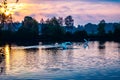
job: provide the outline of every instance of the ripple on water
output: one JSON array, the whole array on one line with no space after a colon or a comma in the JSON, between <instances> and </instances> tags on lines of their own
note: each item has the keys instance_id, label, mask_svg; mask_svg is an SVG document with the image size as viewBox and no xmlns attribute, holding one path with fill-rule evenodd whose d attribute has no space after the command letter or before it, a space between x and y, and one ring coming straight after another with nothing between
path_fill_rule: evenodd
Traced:
<instances>
[{"instance_id":1,"label":"ripple on water","mask_svg":"<svg viewBox=\"0 0 120 80\"><path fill-rule=\"evenodd\" d=\"M7 57L5 65L4 63L3 65L6 70L5 69L5 73L8 75L0 75L0 80L19 79L25 80L31 79L35 80L39 79L48 80L119 80L120 78L120 55L118 51L119 51L118 44L109 42L105 43L104 44L105 48L101 49L97 46L101 45L97 42L95 42L89 44L89 48L88 49L84 49L80 44L79 48L75 49L61 50L52 50L30 49L25 50L20 48L19 50L11 49L9 57L7 54L6 59ZM112 51L117 50L114 52Z\"/></svg>"}]
</instances>

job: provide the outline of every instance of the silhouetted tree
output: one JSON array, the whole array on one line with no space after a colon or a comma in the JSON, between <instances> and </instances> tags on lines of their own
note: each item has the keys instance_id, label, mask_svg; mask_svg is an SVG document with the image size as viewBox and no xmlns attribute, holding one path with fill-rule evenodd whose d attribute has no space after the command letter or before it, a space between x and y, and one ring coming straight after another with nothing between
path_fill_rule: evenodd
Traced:
<instances>
[{"instance_id":1,"label":"silhouetted tree","mask_svg":"<svg viewBox=\"0 0 120 80\"><path fill-rule=\"evenodd\" d=\"M59 17L58 20L59 25L62 26L63 26L63 18L61 17Z\"/></svg>"},{"instance_id":2,"label":"silhouetted tree","mask_svg":"<svg viewBox=\"0 0 120 80\"><path fill-rule=\"evenodd\" d=\"M42 31L43 31L43 35L49 37L47 38L51 38L53 40L62 40L64 34L64 30L62 26L61 28L61 24L60 24L58 19L55 17L52 18L48 20L49 19L47 19L46 23Z\"/></svg>"},{"instance_id":3,"label":"silhouetted tree","mask_svg":"<svg viewBox=\"0 0 120 80\"><path fill-rule=\"evenodd\" d=\"M74 34L75 40L79 40L77 41L83 40L83 39L88 37L88 35L86 31L84 30L82 31L76 31Z\"/></svg>"},{"instance_id":4,"label":"silhouetted tree","mask_svg":"<svg viewBox=\"0 0 120 80\"><path fill-rule=\"evenodd\" d=\"M71 41L73 40L73 34L70 32L66 32L65 35L64 40Z\"/></svg>"},{"instance_id":5,"label":"silhouetted tree","mask_svg":"<svg viewBox=\"0 0 120 80\"><path fill-rule=\"evenodd\" d=\"M67 16L65 19L65 25L69 27L73 26L74 25L74 21L72 17L73 16Z\"/></svg>"},{"instance_id":6,"label":"silhouetted tree","mask_svg":"<svg viewBox=\"0 0 120 80\"><path fill-rule=\"evenodd\" d=\"M12 15L9 13L8 15L7 12L8 8L7 10L8 5L7 0L4 0L0 5L0 23L1 27L0 28L4 27L4 24L9 23L13 22L12 21Z\"/></svg>"},{"instance_id":7,"label":"silhouetted tree","mask_svg":"<svg viewBox=\"0 0 120 80\"><path fill-rule=\"evenodd\" d=\"M15 34L14 30L16 30L12 27L15 27L12 25L14 25L12 20L12 16L11 11L12 13L11 9L15 8L13 6L9 6L8 4L8 0L2 0L1 4L0 5L0 39L4 41L8 41L15 40L13 39ZM17 4L19 0L16 0L16 2ZM10 7L10 8L9 9L9 7Z\"/></svg>"},{"instance_id":8,"label":"silhouetted tree","mask_svg":"<svg viewBox=\"0 0 120 80\"><path fill-rule=\"evenodd\" d=\"M120 23L117 24L113 27L115 27L114 34L114 39L119 39L120 41Z\"/></svg>"},{"instance_id":9,"label":"silhouetted tree","mask_svg":"<svg viewBox=\"0 0 120 80\"><path fill-rule=\"evenodd\" d=\"M18 35L23 37L26 38L33 38L37 36L38 36L39 31L38 30L38 22L34 19L32 17L26 16L24 19L23 23L22 21L22 26L20 27L18 31Z\"/></svg>"},{"instance_id":10,"label":"silhouetted tree","mask_svg":"<svg viewBox=\"0 0 120 80\"><path fill-rule=\"evenodd\" d=\"M105 36L105 23L106 25L105 20L101 20L99 24L98 25L98 35L102 37Z\"/></svg>"},{"instance_id":11,"label":"silhouetted tree","mask_svg":"<svg viewBox=\"0 0 120 80\"><path fill-rule=\"evenodd\" d=\"M112 38L113 36L113 32L111 31L110 30L107 34L108 39L109 38Z\"/></svg>"}]
</instances>

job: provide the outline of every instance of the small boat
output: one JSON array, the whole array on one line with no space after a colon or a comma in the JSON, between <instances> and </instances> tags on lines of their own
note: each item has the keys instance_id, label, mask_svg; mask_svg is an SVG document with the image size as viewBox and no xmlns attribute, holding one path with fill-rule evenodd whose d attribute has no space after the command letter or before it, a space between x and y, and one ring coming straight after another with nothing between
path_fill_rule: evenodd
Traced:
<instances>
[{"instance_id":1,"label":"small boat","mask_svg":"<svg viewBox=\"0 0 120 80\"><path fill-rule=\"evenodd\" d=\"M65 42L61 44L61 48L66 49L71 49L72 47L72 43L70 42Z\"/></svg>"}]
</instances>

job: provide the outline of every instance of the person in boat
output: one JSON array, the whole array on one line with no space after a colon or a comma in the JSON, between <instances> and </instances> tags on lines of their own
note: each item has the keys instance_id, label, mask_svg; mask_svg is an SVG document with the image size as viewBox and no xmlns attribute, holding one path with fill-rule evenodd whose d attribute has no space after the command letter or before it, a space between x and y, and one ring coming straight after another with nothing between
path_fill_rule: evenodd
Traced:
<instances>
[{"instance_id":1,"label":"person in boat","mask_svg":"<svg viewBox=\"0 0 120 80\"><path fill-rule=\"evenodd\" d=\"M86 48L88 47L89 49L88 40L84 39L85 42L84 43L83 47Z\"/></svg>"}]
</instances>

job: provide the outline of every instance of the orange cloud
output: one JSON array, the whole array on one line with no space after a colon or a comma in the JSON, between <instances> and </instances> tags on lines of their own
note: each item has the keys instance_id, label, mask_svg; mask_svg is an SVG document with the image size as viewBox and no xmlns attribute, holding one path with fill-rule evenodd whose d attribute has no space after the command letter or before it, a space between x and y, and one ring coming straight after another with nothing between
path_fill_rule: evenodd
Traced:
<instances>
[{"instance_id":1,"label":"orange cloud","mask_svg":"<svg viewBox=\"0 0 120 80\"><path fill-rule=\"evenodd\" d=\"M16 10L15 14L13 16L15 21L19 21L23 20L24 16L31 16L38 20L39 22L41 18L49 18L55 16L59 17L57 16L66 17L68 15L72 15L75 20L75 23L78 24L82 24L90 22L96 23L100 21L100 19L104 19L111 22L112 21L120 21L120 13L119 6L120 8L120 3L111 3L113 2L107 3L101 3L103 2L99 3L95 2L94 3L92 2L74 1L68 2L67 0L63 1L56 1L40 0L19 0L21 1L17 4L21 4L22 5L20 9ZM12 1L14 0L10 0Z\"/></svg>"}]
</instances>

